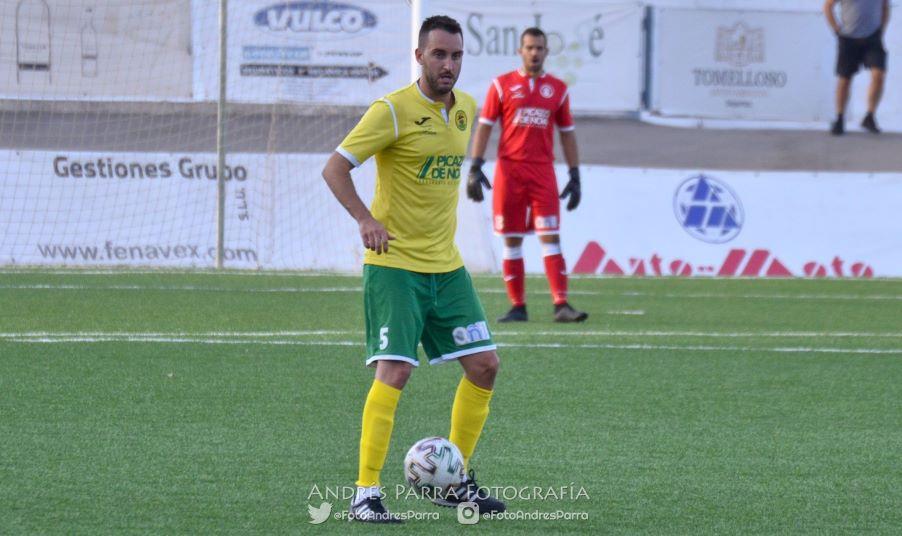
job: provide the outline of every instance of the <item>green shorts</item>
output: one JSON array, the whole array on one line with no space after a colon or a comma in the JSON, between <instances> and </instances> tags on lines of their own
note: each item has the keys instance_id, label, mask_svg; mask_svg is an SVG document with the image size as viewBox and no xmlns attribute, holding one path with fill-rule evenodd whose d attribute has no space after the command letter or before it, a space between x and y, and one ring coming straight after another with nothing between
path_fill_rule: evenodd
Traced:
<instances>
[{"instance_id":1,"label":"green shorts","mask_svg":"<svg viewBox=\"0 0 902 536\"><path fill-rule=\"evenodd\" d=\"M453 360L467 355L495 349L484 311L468 273L463 267L448 273L430 274L372 265L364 265L364 300L366 320L367 365L372 366L379 360L396 360L418 365L417 346L421 342L431 365Z\"/></svg>"}]
</instances>

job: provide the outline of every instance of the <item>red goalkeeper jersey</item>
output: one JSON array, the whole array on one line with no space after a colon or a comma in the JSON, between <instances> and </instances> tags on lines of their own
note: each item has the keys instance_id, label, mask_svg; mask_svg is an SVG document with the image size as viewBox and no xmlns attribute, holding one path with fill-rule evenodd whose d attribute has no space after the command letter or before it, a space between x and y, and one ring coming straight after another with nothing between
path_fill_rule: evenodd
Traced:
<instances>
[{"instance_id":1,"label":"red goalkeeper jersey","mask_svg":"<svg viewBox=\"0 0 902 536\"><path fill-rule=\"evenodd\" d=\"M552 75L544 74L536 78L529 77L516 70L495 78L490 85L481 113L480 123L494 125L500 118L502 131L498 149L498 157L511 160L546 163L554 162L553 137L555 123L561 131L570 131L575 128L570 109L568 91L565 83Z\"/></svg>"}]
</instances>

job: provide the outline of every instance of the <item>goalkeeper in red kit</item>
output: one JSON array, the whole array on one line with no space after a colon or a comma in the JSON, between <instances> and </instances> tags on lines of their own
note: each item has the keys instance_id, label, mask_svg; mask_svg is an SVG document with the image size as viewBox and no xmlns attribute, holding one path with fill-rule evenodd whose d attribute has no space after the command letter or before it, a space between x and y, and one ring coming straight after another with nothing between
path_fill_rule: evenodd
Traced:
<instances>
[{"instance_id":1,"label":"goalkeeper in red kit","mask_svg":"<svg viewBox=\"0 0 902 536\"><path fill-rule=\"evenodd\" d=\"M495 78L489 87L472 145L472 166L469 173L467 188L468 197L477 202L483 201L483 187L492 188L482 169L487 144L493 125L500 120L502 128L494 177L493 213L494 232L504 237L503 274L512 309L497 321L504 322L528 320L525 298L525 284L522 245L524 235L535 233L539 238L543 253L545 269L554 302L554 320L560 322L582 322L588 317L587 313L575 310L567 301L567 271L560 245L560 199L568 199L567 210L574 210L579 204L581 195L577 148L567 86L564 82L544 72L543 65L548 52L546 34L538 28L528 28L521 34L519 53L524 63L521 68ZM569 180L559 197L553 162L553 136L555 124L559 130L563 150L569 169Z\"/></svg>"}]
</instances>

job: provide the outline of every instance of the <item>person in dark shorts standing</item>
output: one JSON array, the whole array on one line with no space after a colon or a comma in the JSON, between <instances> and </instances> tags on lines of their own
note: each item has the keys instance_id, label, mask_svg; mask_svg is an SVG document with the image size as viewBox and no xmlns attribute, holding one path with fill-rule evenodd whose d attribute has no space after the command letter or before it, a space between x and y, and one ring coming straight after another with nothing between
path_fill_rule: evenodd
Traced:
<instances>
[{"instance_id":1,"label":"person in dark shorts standing","mask_svg":"<svg viewBox=\"0 0 902 536\"><path fill-rule=\"evenodd\" d=\"M887 55L883 42L883 35L889 20L890 9L888 0L825 0L824 12L828 22L838 38L838 53L836 71L838 78L836 101L837 116L831 127L831 134L840 136L845 132L844 115L850 91L851 79L862 64L871 70L871 82L868 94L867 114L862 122L862 127L875 135L880 132L875 120L874 115L883 91L886 69ZM840 21L835 17L834 8L836 4L840 5Z\"/></svg>"}]
</instances>

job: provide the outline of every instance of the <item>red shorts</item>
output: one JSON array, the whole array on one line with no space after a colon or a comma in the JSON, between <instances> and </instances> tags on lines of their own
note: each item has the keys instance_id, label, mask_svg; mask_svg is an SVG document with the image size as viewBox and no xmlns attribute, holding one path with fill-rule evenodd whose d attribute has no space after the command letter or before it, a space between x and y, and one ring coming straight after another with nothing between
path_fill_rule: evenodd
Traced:
<instances>
[{"instance_id":1,"label":"red shorts","mask_svg":"<svg viewBox=\"0 0 902 536\"><path fill-rule=\"evenodd\" d=\"M523 162L499 159L496 165L493 181L493 214L494 230L497 235L520 236L534 232L539 235L548 234L558 234L560 226L560 204L553 163L543 163Z\"/></svg>"}]
</instances>

